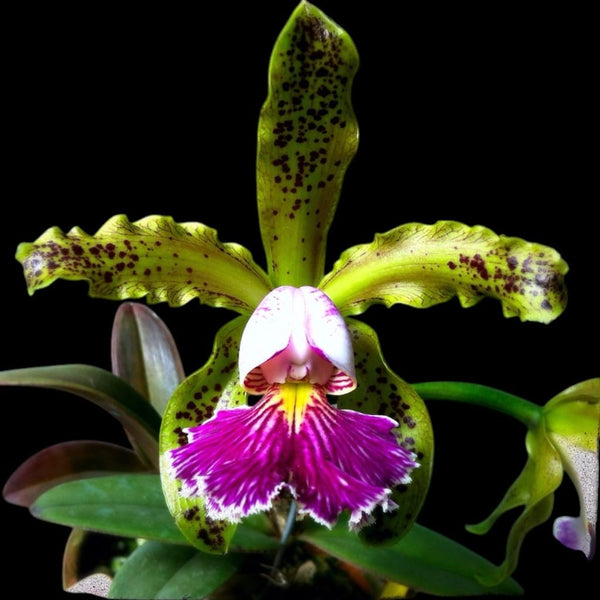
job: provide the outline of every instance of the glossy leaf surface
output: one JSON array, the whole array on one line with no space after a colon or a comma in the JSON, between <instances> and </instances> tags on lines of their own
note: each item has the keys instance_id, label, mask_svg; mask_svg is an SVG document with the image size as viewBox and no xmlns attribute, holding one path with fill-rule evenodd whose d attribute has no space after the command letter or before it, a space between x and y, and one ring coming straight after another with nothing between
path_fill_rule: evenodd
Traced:
<instances>
[{"instance_id":1,"label":"glossy leaf surface","mask_svg":"<svg viewBox=\"0 0 600 600\"><path fill-rule=\"evenodd\" d=\"M97 441L69 441L50 446L33 455L19 466L7 481L3 490L3 496L5 500L14 504L28 507L44 492L54 486L67 481L123 472L143 472L147 470L135 453L129 449L114 444Z\"/></svg>"},{"instance_id":2,"label":"glossy leaf surface","mask_svg":"<svg viewBox=\"0 0 600 600\"><path fill-rule=\"evenodd\" d=\"M158 435L160 427L160 416L139 393L120 378L105 370L97 367L79 364L70 364L19 369L0 372L0 385L23 386L61 390L76 395L92 402L106 410L122 424L135 450L145 463L158 468Z\"/></svg>"},{"instance_id":3,"label":"glossy leaf surface","mask_svg":"<svg viewBox=\"0 0 600 600\"><path fill-rule=\"evenodd\" d=\"M113 325L111 345L112 372L127 382L143 396L148 399L159 415L162 415L169 399L176 387L184 379L184 370L178 350L172 335L162 320L148 307L139 303L125 302L118 308Z\"/></svg>"},{"instance_id":4,"label":"glossy leaf surface","mask_svg":"<svg viewBox=\"0 0 600 600\"><path fill-rule=\"evenodd\" d=\"M147 541L140 546L121 567L114 578L108 598L134 599L143 600L152 599L205 598L229 579L239 567L242 558L238 555L216 556L201 552L189 546L175 546L155 541Z\"/></svg>"},{"instance_id":5,"label":"glossy leaf surface","mask_svg":"<svg viewBox=\"0 0 600 600\"><path fill-rule=\"evenodd\" d=\"M159 483L159 476L155 474L130 474L93 478L68 482L52 488L40 496L30 508L33 515L40 519L60 524L118 536L159 540L173 543L186 544L185 540L174 523L166 507Z\"/></svg>"},{"instance_id":6,"label":"glossy leaf surface","mask_svg":"<svg viewBox=\"0 0 600 600\"><path fill-rule=\"evenodd\" d=\"M30 508L33 515L39 519L82 529L123 537L156 540L173 544L189 545L168 511L162 491L158 474L128 474L106 476L68 482L54 487L40 496ZM252 552L272 550L278 546L277 538L271 537L263 520L254 519L238 526L239 531L232 542L232 548L240 552Z\"/></svg>"},{"instance_id":7,"label":"glossy leaf surface","mask_svg":"<svg viewBox=\"0 0 600 600\"><path fill-rule=\"evenodd\" d=\"M339 524L331 531L320 529L312 529L302 534L301 538L330 554L379 576L401 583L413 589L424 593L443 596L475 596L489 594L508 594L517 595L522 593L522 587L512 579L507 579L498 586L488 587L478 581L479 576L489 576L495 569L494 565L472 551L441 535L417 524L396 544L379 547L366 545L355 535L347 531L346 524Z\"/></svg>"}]
</instances>

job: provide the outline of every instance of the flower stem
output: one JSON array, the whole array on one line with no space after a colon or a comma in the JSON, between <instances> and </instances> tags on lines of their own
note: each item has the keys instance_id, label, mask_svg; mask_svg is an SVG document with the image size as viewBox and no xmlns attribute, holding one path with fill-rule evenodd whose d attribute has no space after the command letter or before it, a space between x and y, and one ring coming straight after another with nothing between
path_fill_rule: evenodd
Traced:
<instances>
[{"instance_id":1,"label":"flower stem","mask_svg":"<svg viewBox=\"0 0 600 600\"><path fill-rule=\"evenodd\" d=\"M288 540L296 520L297 508L296 502L292 500L290 506L284 529L281 536L280 545L272 566L272 573L276 572L279 569Z\"/></svg>"},{"instance_id":2,"label":"flower stem","mask_svg":"<svg viewBox=\"0 0 600 600\"><path fill-rule=\"evenodd\" d=\"M511 416L523 423L529 428L536 427L542 416L542 407L522 398L494 388L478 384L464 382L444 381L435 381L412 384L417 393L425 400L448 400L481 406L495 410Z\"/></svg>"}]
</instances>

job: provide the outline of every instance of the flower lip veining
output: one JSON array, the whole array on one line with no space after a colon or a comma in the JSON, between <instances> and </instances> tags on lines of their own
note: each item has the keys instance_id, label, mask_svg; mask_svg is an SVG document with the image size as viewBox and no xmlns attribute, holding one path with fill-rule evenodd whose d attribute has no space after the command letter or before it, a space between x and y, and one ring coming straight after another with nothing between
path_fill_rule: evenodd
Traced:
<instances>
[{"instance_id":1,"label":"flower lip veining","mask_svg":"<svg viewBox=\"0 0 600 600\"><path fill-rule=\"evenodd\" d=\"M328 394L345 394L356 388L353 348L347 326L333 302L319 289L308 286L297 288L290 286L281 286L270 292L257 307L246 326L241 340L239 361L240 379L247 392L254 394L263 393L271 384L296 383L305 382L322 386Z\"/></svg>"}]
</instances>

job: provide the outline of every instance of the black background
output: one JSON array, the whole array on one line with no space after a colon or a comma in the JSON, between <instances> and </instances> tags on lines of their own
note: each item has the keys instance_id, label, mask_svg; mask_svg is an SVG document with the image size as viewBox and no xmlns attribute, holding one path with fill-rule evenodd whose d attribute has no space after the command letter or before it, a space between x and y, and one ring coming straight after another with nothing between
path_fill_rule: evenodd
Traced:
<instances>
[{"instance_id":1,"label":"black background","mask_svg":"<svg viewBox=\"0 0 600 600\"><path fill-rule=\"evenodd\" d=\"M552 324L544 325L503 318L499 304L489 299L466 311L455 300L427 310L373 307L362 318L377 328L388 364L407 381L458 379L496 386L541 404L573 383L599 376L596 261L598 240L596 168L590 146L597 138L590 16L575 9L494 5L413 6L408 3L353 3L330 0L317 5L351 34L362 59L353 94L361 134L359 151L349 169L328 245L328 268L347 246L371 241L374 234L406 222L452 219L556 247L569 264L569 308ZM6 14L4 180L1 250L3 341L0 369L79 362L110 369L110 330L117 303L88 298L86 284L58 282L28 298L19 264L13 258L18 242L34 240L53 224L66 231L76 224L92 234L113 214L126 213L132 221L151 214L170 214L178 221L200 221L217 229L221 240L242 242L264 266L256 216L254 171L258 112L266 96L268 61L274 40L296 5L294 1L185 6L35 6ZM506 417L479 409L431 402L430 407L438 443L431 492L419 520L500 562L510 519L503 519L486 538L467 535L462 526L486 517L525 463L524 428ZM3 431L2 481L32 453L58 441L88 438L124 442L120 427L109 415L77 397L41 390L6 388L2 391ZM5 582L12 580L29 596L61 598L60 555L69 529L34 520L24 508L2 505ZM598 558L588 563L582 554L567 550L552 538L550 520L527 536L516 576L531 597L590 596L587 585L598 585ZM182 308L152 307L174 333L188 374L205 363L216 329L235 314L192 302ZM567 477L556 495L555 516L578 511L574 489Z\"/></svg>"}]
</instances>

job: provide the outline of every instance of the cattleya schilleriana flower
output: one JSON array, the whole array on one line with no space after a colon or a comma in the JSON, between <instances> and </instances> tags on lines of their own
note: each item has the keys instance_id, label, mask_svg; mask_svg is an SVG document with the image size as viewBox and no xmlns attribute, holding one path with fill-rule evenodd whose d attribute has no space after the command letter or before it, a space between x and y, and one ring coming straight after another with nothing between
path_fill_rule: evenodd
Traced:
<instances>
[{"instance_id":1,"label":"cattleya schilleriana flower","mask_svg":"<svg viewBox=\"0 0 600 600\"><path fill-rule=\"evenodd\" d=\"M552 512L555 490L560 486L565 471L577 489L580 505L580 513L577 517L563 516L555 519L553 529L554 536L567 547L582 551L590 560L595 552L598 500L599 469L598 460L598 439L600 435L600 377L573 385L553 398L543 407L533 407L526 437L526 446L529 457L522 472L509 489L498 506L487 519L476 525L468 526L470 532L482 534L487 532L501 515L522 505L523 510L512 526L507 543L507 552L505 560L498 570L496 582L502 579L515 570L521 545L528 531L547 520Z\"/></svg>"},{"instance_id":2,"label":"cattleya schilleriana flower","mask_svg":"<svg viewBox=\"0 0 600 600\"><path fill-rule=\"evenodd\" d=\"M167 216L151 216L132 223L123 214L112 218L92 236L76 227L67 233L52 227L33 243L22 244L18 250L31 293L59 279L88 280L92 296L117 300L141 298L178 307L193 299L240 313L217 333L212 354L204 366L184 380L173 395L163 417L160 440L161 474L166 501L180 529L194 546L210 552L225 552L240 518L277 506L280 500L295 500L300 511L329 526L343 513L350 513L349 524L369 539L399 537L413 524L427 492L433 455L433 434L426 407L414 388L397 376L383 359L375 331L353 317L377 303L425 308L457 297L464 308L472 306L486 296L500 300L505 316L548 323L559 315L566 305L564 278L568 267L554 249L448 220L431 224L409 223L376 235L373 242L349 248L325 274L326 239L338 202L343 176L358 146L358 128L349 95L359 56L348 34L307 1L300 3L277 39L270 62L268 96L259 116L257 178L259 226L268 266L264 271L242 245L220 242L215 231L202 223L176 223Z\"/></svg>"},{"instance_id":3,"label":"cattleya schilleriana flower","mask_svg":"<svg viewBox=\"0 0 600 600\"><path fill-rule=\"evenodd\" d=\"M351 510L350 526L357 527L367 522L375 506L381 505L386 512L390 506L391 487L411 481L408 474L415 465L413 454L398 443L392 431L399 424L388 417L335 409L328 401L327 394L342 394L355 389L354 359L349 331L335 306L322 291L312 287L281 286L269 293L248 321L240 342L239 364L240 382L248 393L265 395L256 405L219 411L212 419L189 429L189 443L171 451L171 474L182 481L184 495L204 497L206 514L210 518L237 521L255 511L268 509L282 488L288 488L299 503L300 509L324 525L333 526L343 509Z\"/></svg>"}]
</instances>

